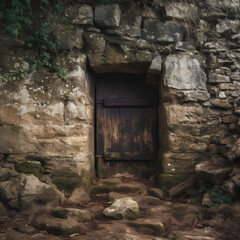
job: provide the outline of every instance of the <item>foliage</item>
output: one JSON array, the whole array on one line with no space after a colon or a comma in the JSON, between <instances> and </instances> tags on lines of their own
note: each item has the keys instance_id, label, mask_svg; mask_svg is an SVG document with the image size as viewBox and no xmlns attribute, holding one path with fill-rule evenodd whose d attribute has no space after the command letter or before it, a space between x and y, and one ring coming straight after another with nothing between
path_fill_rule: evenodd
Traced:
<instances>
[{"instance_id":1,"label":"foliage","mask_svg":"<svg viewBox=\"0 0 240 240\"><path fill-rule=\"evenodd\" d=\"M52 70L55 71L62 77L66 77L66 71L59 66L54 64L54 59L57 54L57 43L54 37L54 33L57 29L58 18L63 12L68 0L11 0L10 2L4 1L0 3L0 20L3 19L6 24L5 31L11 41L16 38L23 37L28 47L34 50L38 53L38 57L28 71L32 71L40 66L48 67ZM15 72L0 74L0 80L5 80L9 75L11 80L17 80L21 77L24 77L23 71L15 71Z\"/></svg>"},{"instance_id":2,"label":"foliage","mask_svg":"<svg viewBox=\"0 0 240 240\"><path fill-rule=\"evenodd\" d=\"M9 72L4 73L0 73L0 81L10 82L13 81L19 80L25 77L29 74L29 71L24 70L20 69L22 70L17 70L15 71L13 70Z\"/></svg>"},{"instance_id":3,"label":"foliage","mask_svg":"<svg viewBox=\"0 0 240 240\"><path fill-rule=\"evenodd\" d=\"M231 203L232 200L230 196L224 193L221 188L217 185L211 186L213 185L207 184L201 184L199 188L199 192L203 194L209 194L209 197L210 195L212 201L214 204Z\"/></svg>"}]
</instances>

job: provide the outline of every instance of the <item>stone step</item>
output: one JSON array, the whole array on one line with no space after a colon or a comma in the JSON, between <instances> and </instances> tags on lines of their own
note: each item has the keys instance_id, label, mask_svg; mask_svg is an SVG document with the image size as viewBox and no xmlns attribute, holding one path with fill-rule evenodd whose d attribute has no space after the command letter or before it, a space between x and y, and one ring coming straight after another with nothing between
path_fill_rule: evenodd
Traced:
<instances>
[{"instance_id":1,"label":"stone step","mask_svg":"<svg viewBox=\"0 0 240 240\"><path fill-rule=\"evenodd\" d=\"M35 223L34 223L36 227L42 230L46 230L49 233L56 235L68 236L75 233L84 234L84 230L80 223L73 219L69 219L67 220L65 219L55 218L47 216L40 216L36 218Z\"/></svg>"},{"instance_id":2,"label":"stone step","mask_svg":"<svg viewBox=\"0 0 240 240\"><path fill-rule=\"evenodd\" d=\"M174 231L173 234L174 235L174 239L179 240L217 240L213 237L209 236L210 232L210 230L203 230L205 229L197 230L193 229L192 231Z\"/></svg>"},{"instance_id":3,"label":"stone step","mask_svg":"<svg viewBox=\"0 0 240 240\"><path fill-rule=\"evenodd\" d=\"M91 219L90 214L91 213L87 210L74 208L55 208L52 212L53 216L57 218L66 219L74 219L78 222L83 222Z\"/></svg>"},{"instance_id":4,"label":"stone step","mask_svg":"<svg viewBox=\"0 0 240 240\"><path fill-rule=\"evenodd\" d=\"M156 219L147 219L141 218L143 219L139 219L132 221L127 222L128 225L132 227L138 228L138 229L142 227L151 229L152 230L157 234L160 235L164 232L164 226L162 222L160 220Z\"/></svg>"},{"instance_id":5,"label":"stone step","mask_svg":"<svg viewBox=\"0 0 240 240\"><path fill-rule=\"evenodd\" d=\"M91 189L92 194L100 193L117 192L126 192L124 193L131 192L136 192L142 190L146 190L147 188L145 184L137 182L132 181L130 182L122 182L120 178L110 178L106 179L102 179L97 182L97 184L92 186Z\"/></svg>"}]
</instances>

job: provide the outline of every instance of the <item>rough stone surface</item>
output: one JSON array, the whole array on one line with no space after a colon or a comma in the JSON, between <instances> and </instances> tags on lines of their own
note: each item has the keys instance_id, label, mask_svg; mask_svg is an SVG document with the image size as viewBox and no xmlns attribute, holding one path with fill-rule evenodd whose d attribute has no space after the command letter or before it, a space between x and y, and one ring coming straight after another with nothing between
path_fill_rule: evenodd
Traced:
<instances>
[{"instance_id":1,"label":"rough stone surface","mask_svg":"<svg viewBox=\"0 0 240 240\"><path fill-rule=\"evenodd\" d=\"M230 82L230 80L229 76L222 75L214 73L213 74L209 74L209 77L208 82L211 83L223 83Z\"/></svg>"},{"instance_id":2,"label":"rough stone surface","mask_svg":"<svg viewBox=\"0 0 240 240\"><path fill-rule=\"evenodd\" d=\"M140 16L138 12L133 10L134 9L130 9L125 12L122 13L121 19L121 23L122 31L127 35L131 37L139 37L142 35L141 28L142 20L142 16Z\"/></svg>"},{"instance_id":3,"label":"rough stone surface","mask_svg":"<svg viewBox=\"0 0 240 240\"><path fill-rule=\"evenodd\" d=\"M212 207L213 205L213 203L212 202L209 194L204 194L202 201L202 205L208 207Z\"/></svg>"},{"instance_id":4,"label":"rough stone surface","mask_svg":"<svg viewBox=\"0 0 240 240\"><path fill-rule=\"evenodd\" d=\"M240 22L237 20L226 20L222 21L216 25L216 32L220 34L235 34L239 32L240 26Z\"/></svg>"},{"instance_id":5,"label":"rough stone surface","mask_svg":"<svg viewBox=\"0 0 240 240\"><path fill-rule=\"evenodd\" d=\"M168 56L165 61L164 65L165 71L164 82L165 86L167 86L176 89L197 89L206 90L206 76L202 69L201 69L199 61L188 54L182 53L184 54L170 55Z\"/></svg>"},{"instance_id":6,"label":"rough stone surface","mask_svg":"<svg viewBox=\"0 0 240 240\"><path fill-rule=\"evenodd\" d=\"M180 3L176 2L176 3L169 2L164 5L164 11L167 18L180 19L194 21L195 19L196 21L198 8L192 4Z\"/></svg>"},{"instance_id":7,"label":"rough stone surface","mask_svg":"<svg viewBox=\"0 0 240 240\"><path fill-rule=\"evenodd\" d=\"M0 217L8 216L9 212L8 211L5 207L1 201L0 202Z\"/></svg>"},{"instance_id":8,"label":"rough stone surface","mask_svg":"<svg viewBox=\"0 0 240 240\"><path fill-rule=\"evenodd\" d=\"M86 44L89 49L90 47L90 51L97 52L103 52L105 48L106 42L104 39L104 38L103 34L91 32L86 32L83 34L84 42L85 40L84 44Z\"/></svg>"},{"instance_id":9,"label":"rough stone surface","mask_svg":"<svg viewBox=\"0 0 240 240\"><path fill-rule=\"evenodd\" d=\"M31 202L47 188L49 187L48 185L43 183L38 180L38 178L32 175L27 175L25 178L25 183L24 187L19 193L21 197L21 204L23 208L24 208L28 207Z\"/></svg>"},{"instance_id":10,"label":"rough stone surface","mask_svg":"<svg viewBox=\"0 0 240 240\"><path fill-rule=\"evenodd\" d=\"M112 5L100 5L95 7L95 23L100 26L105 27L115 27L119 26L121 15L121 11L118 4L114 4Z\"/></svg>"},{"instance_id":11,"label":"rough stone surface","mask_svg":"<svg viewBox=\"0 0 240 240\"><path fill-rule=\"evenodd\" d=\"M231 8L232 7L237 9L240 5L239 1L237 0L208 0L206 1L211 7L215 8L222 9L226 10Z\"/></svg>"},{"instance_id":12,"label":"rough stone surface","mask_svg":"<svg viewBox=\"0 0 240 240\"><path fill-rule=\"evenodd\" d=\"M226 181L225 181L221 187L226 193L228 193L234 200L237 197L238 193L238 191L235 183L230 179Z\"/></svg>"},{"instance_id":13,"label":"rough stone surface","mask_svg":"<svg viewBox=\"0 0 240 240\"><path fill-rule=\"evenodd\" d=\"M64 236L68 236L74 233L78 233L81 234L83 233L83 229L79 223L76 220L70 219L67 220L58 218L53 218L41 216L35 220L35 225L39 228L45 230L46 230L50 233L52 233L59 234Z\"/></svg>"},{"instance_id":14,"label":"rough stone surface","mask_svg":"<svg viewBox=\"0 0 240 240\"><path fill-rule=\"evenodd\" d=\"M237 168L237 167L233 169L233 171L230 176L231 176L232 181L239 187L240 187L240 168Z\"/></svg>"},{"instance_id":15,"label":"rough stone surface","mask_svg":"<svg viewBox=\"0 0 240 240\"><path fill-rule=\"evenodd\" d=\"M141 196L139 197L133 197L133 198L140 206L149 205L161 205L161 200L159 198L151 196Z\"/></svg>"},{"instance_id":16,"label":"rough stone surface","mask_svg":"<svg viewBox=\"0 0 240 240\"><path fill-rule=\"evenodd\" d=\"M109 192L108 196L108 200L111 202L115 201L115 200L127 197L130 197L126 194L115 192Z\"/></svg>"},{"instance_id":17,"label":"rough stone surface","mask_svg":"<svg viewBox=\"0 0 240 240\"><path fill-rule=\"evenodd\" d=\"M93 11L91 6L87 5L83 5L81 6L77 9L76 15L75 13L73 21L74 24L86 25L84 24L88 25L92 25L93 23Z\"/></svg>"},{"instance_id":18,"label":"rough stone surface","mask_svg":"<svg viewBox=\"0 0 240 240\"><path fill-rule=\"evenodd\" d=\"M148 192L150 192L148 193L154 196L159 198L160 199L165 199L165 194L163 190L159 188L151 188L151 190L150 188Z\"/></svg>"},{"instance_id":19,"label":"rough stone surface","mask_svg":"<svg viewBox=\"0 0 240 240\"><path fill-rule=\"evenodd\" d=\"M83 222L91 219L90 214L91 213L87 210L78 209L72 208L57 208L53 209L53 213L52 211L54 217L59 218L66 219L70 219L74 218L75 220L79 222Z\"/></svg>"},{"instance_id":20,"label":"rough stone surface","mask_svg":"<svg viewBox=\"0 0 240 240\"><path fill-rule=\"evenodd\" d=\"M89 193L87 193L83 190L79 188L76 188L71 194L71 196L67 199L66 204L73 205L81 205L81 204L89 202L91 200L88 194Z\"/></svg>"},{"instance_id":21,"label":"rough stone surface","mask_svg":"<svg viewBox=\"0 0 240 240\"><path fill-rule=\"evenodd\" d=\"M234 143L233 143L230 149L227 154L228 158L231 161L229 162L233 162L238 158L240 158L240 139L239 139Z\"/></svg>"},{"instance_id":22,"label":"rough stone surface","mask_svg":"<svg viewBox=\"0 0 240 240\"><path fill-rule=\"evenodd\" d=\"M109 178L108 180L104 181L105 180L101 180L95 185L93 185L91 190L93 194L94 193L111 192L113 191L118 192L136 192L140 190L145 190L148 188L142 183L133 182L127 183L122 183L120 180L112 178L113 179Z\"/></svg>"},{"instance_id":23,"label":"rough stone surface","mask_svg":"<svg viewBox=\"0 0 240 240\"><path fill-rule=\"evenodd\" d=\"M133 227L138 228L144 227L152 229L154 232L160 235L164 232L164 226L162 222L157 219L139 219L134 221L128 222L128 225Z\"/></svg>"},{"instance_id":24,"label":"rough stone surface","mask_svg":"<svg viewBox=\"0 0 240 240\"><path fill-rule=\"evenodd\" d=\"M161 56L157 56L155 57L154 57L148 70L148 73L153 74L160 74L162 70L162 60Z\"/></svg>"},{"instance_id":25,"label":"rough stone surface","mask_svg":"<svg viewBox=\"0 0 240 240\"><path fill-rule=\"evenodd\" d=\"M127 198L123 198L115 200L111 206L107 208L104 209L103 214L107 217L114 219L120 219L124 218L129 219L135 219L139 217L139 208L137 202L135 201L130 197L125 197Z\"/></svg>"},{"instance_id":26,"label":"rough stone surface","mask_svg":"<svg viewBox=\"0 0 240 240\"><path fill-rule=\"evenodd\" d=\"M75 47L78 49L80 49L83 47L82 34L81 30L78 28L76 28L76 29L71 26L64 26L62 30L58 32L57 38L58 42L58 48L61 49L65 50L66 49L71 49Z\"/></svg>"},{"instance_id":27,"label":"rough stone surface","mask_svg":"<svg viewBox=\"0 0 240 240\"><path fill-rule=\"evenodd\" d=\"M145 20L144 23L143 34L143 38L149 41L156 42L174 42L183 41L184 39L185 28L181 25L176 23L168 22L163 23L155 20Z\"/></svg>"},{"instance_id":28,"label":"rough stone surface","mask_svg":"<svg viewBox=\"0 0 240 240\"><path fill-rule=\"evenodd\" d=\"M205 161L196 165L195 170L197 175L201 178L214 184L219 184L223 183L223 182L231 171L231 167L229 166L222 166L215 163L211 161Z\"/></svg>"}]
</instances>

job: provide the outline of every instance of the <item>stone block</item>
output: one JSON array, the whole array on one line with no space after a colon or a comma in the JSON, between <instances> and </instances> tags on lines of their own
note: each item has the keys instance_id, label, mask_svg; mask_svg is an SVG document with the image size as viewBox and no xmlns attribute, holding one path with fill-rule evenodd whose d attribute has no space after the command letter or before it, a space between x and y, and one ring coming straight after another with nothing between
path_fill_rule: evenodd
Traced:
<instances>
[{"instance_id":1,"label":"stone block","mask_svg":"<svg viewBox=\"0 0 240 240\"><path fill-rule=\"evenodd\" d=\"M110 5L99 5L95 7L95 21L96 25L98 25L102 27L118 27L120 22L121 16L121 10L118 4L114 4Z\"/></svg>"},{"instance_id":2,"label":"stone block","mask_svg":"<svg viewBox=\"0 0 240 240\"><path fill-rule=\"evenodd\" d=\"M168 147L171 152L191 152L195 153L200 152L198 153L205 152L207 151L208 145L210 141L210 136L203 136L199 137L187 136L185 134L181 135L175 134L170 132L168 135Z\"/></svg>"},{"instance_id":3,"label":"stone block","mask_svg":"<svg viewBox=\"0 0 240 240\"><path fill-rule=\"evenodd\" d=\"M225 109L231 109L232 107L232 106L229 102L228 100L222 100L215 98L216 99L211 99L210 102L214 107Z\"/></svg>"},{"instance_id":4,"label":"stone block","mask_svg":"<svg viewBox=\"0 0 240 240\"><path fill-rule=\"evenodd\" d=\"M195 5L191 4L188 4L184 2L168 2L163 5L164 14L167 18L176 19L180 19L186 21L186 20L191 21L196 21L198 13L198 9Z\"/></svg>"},{"instance_id":5,"label":"stone block","mask_svg":"<svg viewBox=\"0 0 240 240\"><path fill-rule=\"evenodd\" d=\"M197 176L205 181L211 182L213 184L222 184L224 181L228 176L231 171L232 168L230 166L226 166L222 163L214 163L214 161L208 160L207 161L203 161L195 166L195 171L197 175Z\"/></svg>"},{"instance_id":6,"label":"stone block","mask_svg":"<svg viewBox=\"0 0 240 240\"><path fill-rule=\"evenodd\" d=\"M236 123L238 120L238 116L232 114L230 115L229 115L222 117L222 122L225 123Z\"/></svg>"},{"instance_id":7,"label":"stone block","mask_svg":"<svg viewBox=\"0 0 240 240\"><path fill-rule=\"evenodd\" d=\"M174 42L183 41L186 30L185 29L182 25L175 23L171 22L167 22L163 23L156 20L151 20L147 19L144 21L143 34L143 38L149 41L154 42L165 42L170 43Z\"/></svg>"},{"instance_id":8,"label":"stone block","mask_svg":"<svg viewBox=\"0 0 240 240\"><path fill-rule=\"evenodd\" d=\"M84 44L88 47L90 51L95 52L103 52L105 48L106 42L104 38L104 35L99 33L88 32L84 32L83 36L84 40Z\"/></svg>"},{"instance_id":9,"label":"stone block","mask_svg":"<svg viewBox=\"0 0 240 240\"><path fill-rule=\"evenodd\" d=\"M139 37L142 35L141 28L142 20L142 16L138 15L138 12L132 9L128 10L122 14L121 19L121 28L123 32L124 33L129 36L132 37Z\"/></svg>"},{"instance_id":10,"label":"stone block","mask_svg":"<svg viewBox=\"0 0 240 240\"><path fill-rule=\"evenodd\" d=\"M58 46L59 49L67 50L75 48L80 49L83 47L82 35L82 31L78 28L75 28L71 26L62 26L62 27L57 34L57 38Z\"/></svg>"},{"instance_id":11,"label":"stone block","mask_svg":"<svg viewBox=\"0 0 240 240\"><path fill-rule=\"evenodd\" d=\"M187 52L188 51L193 51L195 50L195 46L190 43L186 42L182 42L180 41L176 43L175 48L176 50L181 51Z\"/></svg>"},{"instance_id":12,"label":"stone block","mask_svg":"<svg viewBox=\"0 0 240 240\"><path fill-rule=\"evenodd\" d=\"M148 70L148 73L151 74L160 74L162 71L162 60L161 56L157 56L155 57L154 57Z\"/></svg>"},{"instance_id":13,"label":"stone block","mask_svg":"<svg viewBox=\"0 0 240 240\"><path fill-rule=\"evenodd\" d=\"M201 69L199 61L193 57L188 54L184 53L180 54L172 54L167 57L164 64L165 73L164 78L164 85L171 88L188 90L195 89L206 90L206 80L207 80L205 72Z\"/></svg>"},{"instance_id":14,"label":"stone block","mask_svg":"<svg viewBox=\"0 0 240 240\"><path fill-rule=\"evenodd\" d=\"M230 75L231 80L236 81L240 81L240 72L238 71L234 72Z\"/></svg>"},{"instance_id":15,"label":"stone block","mask_svg":"<svg viewBox=\"0 0 240 240\"><path fill-rule=\"evenodd\" d=\"M168 152L164 153L162 158L161 161L162 165L162 169L163 173L175 174L175 173L179 174L180 173L188 174L193 172L195 167L198 163L204 159L206 159L206 154L196 153L177 153Z\"/></svg>"},{"instance_id":16,"label":"stone block","mask_svg":"<svg viewBox=\"0 0 240 240\"><path fill-rule=\"evenodd\" d=\"M176 124L182 124L180 125L187 124L192 124L201 123L203 119L204 110L203 109L200 105L198 106L186 106L178 104L174 105L168 105L164 106L166 112L167 120L167 124L170 126Z\"/></svg>"},{"instance_id":17,"label":"stone block","mask_svg":"<svg viewBox=\"0 0 240 240\"><path fill-rule=\"evenodd\" d=\"M33 152L37 152L37 144L34 144L34 142L31 135L30 137L27 132L26 132L19 126L12 126L2 125L4 126L0 126L0 137L1 135L0 142L0 152L6 154L26 153Z\"/></svg>"},{"instance_id":18,"label":"stone block","mask_svg":"<svg viewBox=\"0 0 240 240\"><path fill-rule=\"evenodd\" d=\"M234 84L230 83L220 83L219 85L218 83L218 88L221 90L235 90L236 88Z\"/></svg>"},{"instance_id":19,"label":"stone block","mask_svg":"<svg viewBox=\"0 0 240 240\"><path fill-rule=\"evenodd\" d=\"M73 17L73 21L71 21L75 24L86 25L92 25L93 23L93 11L91 6L87 5L83 5L76 9L75 10L75 14L71 17Z\"/></svg>"},{"instance_id":20,"label":"stone block","mask_svg":"<svg viewBox=\"0 0 240 240\"><path fill-rule=\"evenodd\" d=\"M235 34L239 32L240 26L240 21L238 20L224 20L220 22L216 25L216 32L222 35L224 35Z\"/></svg>"},{"instance_id":21,"label":"stone block","mask_svg":"<svg viewBox=\"0 0 240 240\"><path fill-rule=\"evenodd\" d=\"M206 3L209 5L213 8L221 9L226 10L231 9L229 8L239 9L240 5L240 4L239 0L206 0Z\"/></svg>"},{"instance_id":22,"label":"stone block","mask_svg":"<svg viewBox=\"0 0 240 240\"><path fill-rule=\"evenodd\" d=\"M201 102L209 100L210 96L210 94L206 91L183 91L184 99L187 102L199 102L197 101Z\"/></svg>"},{"instance_id":23,"label":"stone block","mask_svg":"<svg viewBox=\"0 0 240 240\"><path fill-rule=\"evenodd\" d=\"M230 80L229 76L217 74L215 73L211 74L209 74L208 82L211 83L226 83L230 82Z\"/></svg>"}]
</instances>

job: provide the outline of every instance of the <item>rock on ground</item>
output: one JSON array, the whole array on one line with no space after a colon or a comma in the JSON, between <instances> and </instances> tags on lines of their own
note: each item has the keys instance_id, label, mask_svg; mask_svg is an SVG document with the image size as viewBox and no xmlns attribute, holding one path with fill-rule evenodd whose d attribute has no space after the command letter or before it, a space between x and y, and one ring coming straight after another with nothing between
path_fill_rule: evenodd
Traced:
<instances>
[{"instance_id":1,"label":"rock on ground","mask_svg":"<svg viewBox=\"0 0 240 240\"><path fill-rule=\"evenodd\" d=\"M103 214L107 217L115 219L120 219L124 218L129 219L135 219L139 217L139 207L136 201L135 201L130 197L125 197L127 198L123 198L115 200L111 206L107 208L104 209Z\"/></svg>"},{"instance_id":2,"label":"rock on ground","mask_svg":"<svg viewBox=\"0 0 240 240\"><path fill-rule=\"evenodd\" d=\"M83 234L84 231L82 227L77 221L73 219L69 219L66 221L65 219L55 218L44 216L40 216L36 218L35 223L36 227L40 228L40 229L48 231L50 233L56 234L59 235L68 236L75 233Z\"/></svg>"}]
</instances>

